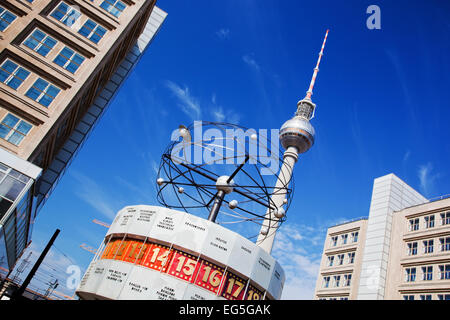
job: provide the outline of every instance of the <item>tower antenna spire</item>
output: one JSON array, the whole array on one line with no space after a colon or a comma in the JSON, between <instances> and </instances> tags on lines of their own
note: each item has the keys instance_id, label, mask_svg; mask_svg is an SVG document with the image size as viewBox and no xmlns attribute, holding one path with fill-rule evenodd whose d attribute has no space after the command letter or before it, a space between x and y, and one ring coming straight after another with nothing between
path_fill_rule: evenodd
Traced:
<instances>
[{"instance_id":1,"label":"tower antenna spire","mask_svg":"<svg viewBox=\"0 0 450 320\"><path fill-rule=\"evenodd\" d=\"M324 39L319 55L316 66L314 69L314 71L309 87L308 91L307 91L305 99L311 99L311 97L313 93L313 89L315 82L319 69L319 64L320 64L323 53L325 46L329 30L328 28L327 30Z\"/></svg>"}]
</instances>

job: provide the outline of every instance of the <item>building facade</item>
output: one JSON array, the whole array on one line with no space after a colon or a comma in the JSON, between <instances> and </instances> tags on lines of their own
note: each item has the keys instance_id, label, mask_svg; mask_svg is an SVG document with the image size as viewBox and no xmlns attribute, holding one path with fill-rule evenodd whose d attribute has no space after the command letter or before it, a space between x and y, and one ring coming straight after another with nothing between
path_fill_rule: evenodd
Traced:
<instances>
[{"instance_id":1,"label":"building facade","mask_svg":"<svg viewBox=\"0 0 450 320\"><path fill-rule=\"evenodd\" d=\"M433 299L446 300L450 299L450 199L442 199L431 202L392 173L374 180L371 203L368 218L334 226L328 229L322 260L316 286L314 299L354 299L363 300L402 299L411 300L415 299L428 300ZM356 249L353 263L335 265L332 257L338 257L338 262L347 248ZM358 228L358 240L352 245L343 242L346 234L350 235ZM349 283L341 280L344 274L351 274L352 281Z\"/></svg>"},{"instance_id":2,"label":"building facade","mask_svg":"<svg viewBox=\"0 0 450 320\"><path fill-rule=\"evenodd\" d=\"M448 198L407 208L395 213L392 225L392 242L397 245L391 247L389 255L390 256L386 282L391 285L386 286L385 299L421 300L450 300L450 199Z\"/></svg>"},{"instance_id":3,"label":"building facade","mask_svg":"<svg viewBox=\"0 0 450 320\"><path fill-rule=\"evenodd\" d=\"M328 229L320 267L320 275L317 280L315 297L318 299L326 299L347 300L356 298L360 275L357 271L361 269L363 245L365 240L367 225L367 218L361 218L359 219L338 225Z\"/></svg>"},{"instance_id":4,"label":"building facade","mask_svg":"<svg viewBox=\"0 0 450 320\"><path fill-rule=\"evenodd\" d=\"M30 241L32 225L38 211L50 194L57 182L127 76L136 64L164 21L167 14L155 6L155 0L7 0L0 2L0 273L4 274L11 270Z\"/></svg>"}]
</instances>

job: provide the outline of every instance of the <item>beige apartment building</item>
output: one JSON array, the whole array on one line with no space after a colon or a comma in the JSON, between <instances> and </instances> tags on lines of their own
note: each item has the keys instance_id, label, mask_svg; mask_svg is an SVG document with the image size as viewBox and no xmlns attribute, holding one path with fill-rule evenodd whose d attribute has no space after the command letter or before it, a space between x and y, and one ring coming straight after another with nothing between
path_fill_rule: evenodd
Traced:
<instances>
[{"instance_id":1,"label":"beige apartment building","mask_svg":"<svg viewBox=\"0 0 450 320\"><path fill-rule=\"evenodd\" d=\"M11 270L31 239L31 230L36 214L50 194L57 182L93 127L97 122L121 85L138 61L164 21L166 13L155 6L156 0L1 0L0 5L0 275L4 276Z\"/></svg>"},{"instance_id":2,"label":"beige apartment building","mask_svg":"<svg viewBox=\"0 0 450 320\"><path fill-rule=\"evenodd\" d=\"M385 299L423 300L450 300L450 198L446 198L407 208L395 213L392 226L392 242L396 246L391 246L390 255L390 262L387 275L386 282L393 285L386 286Z\"/></svg>"},{"instance_id":3,"label":"beige apartment building","mask_svg":"<svg viewBox=\"0 0 450 320\"><path fill-rule=\"evenodd\" d=\"M343 300L356 299L360 273L356 271L361 269L363 244L365 240L367 221L365 217L345 223L340 224L328 229L321 262L320 271L320 276L317 280L315 295L317 299L330 299Z\"/></svg>"},{"instance_id":4,"label":"beige apartment building","mask_svg":"<svg viewBox=\"0 0 450 320\"><path fill-rule=\"evenodd\" d=\"M374 180L372 196L369 212L369 217L337 225L329 228L327 234L315 292L314 299L322 299L345 300L349 299L368 300L399 300L450 300L450 198L442 198L431 202L392 173Z\"/></svg>"}]
</instances>

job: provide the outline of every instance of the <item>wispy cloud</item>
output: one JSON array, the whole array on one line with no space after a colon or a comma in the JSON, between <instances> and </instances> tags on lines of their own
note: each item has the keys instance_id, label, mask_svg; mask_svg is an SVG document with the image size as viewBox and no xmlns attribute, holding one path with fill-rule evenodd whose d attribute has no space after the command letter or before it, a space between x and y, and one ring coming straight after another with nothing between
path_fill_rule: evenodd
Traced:
<instances>
[{"instance_id":1,"label":"wispy cloud","mask_svg":"<svg viewBox=\"0 0 450 320\"><path fill-rule=\"evenodd\" d=\"M401 63L401 59L398 54L394 51L388 49L384 49L388 58L392 64L404 97L405 107L410 118L415 131L420 135L417 136L423 136L423 126L418 115L418 104L414 102L414 91L412 91L408 85L408 76L405 71L406 70Z\"/></svg>"},{"instance_id":2,"label":"wispy cloud","mask_svg":"<svg viewBox=\"0 0 450 320\"><path fill-rule=\"evenodd\" d=\"M282 299L299 300L304 300L313 299L322 256L323 246L328 228L341 222L350 220L347 218L338 218L331 220L324 220L315 225L311 225L292 223L282 225L277 234L273 249L272 254L279 262L285 271L286 279L283 290Z\"/></svg>"},{"instance_id":3,"label":"wispy cloud","mask_svg":"<svg viewBox=\"0 0 450 320\"><path fill-rule=\"evenodd\" d=\"M351 105L350 115L348 119L350 123L349 127L351 131L352 135L353 143L355 148L354 149L357 153L359 157L359 163L362 168L365 172L368 172L372 163L371 159L369 155L371 153L367 149L367 144L364 137L365 131L361 126L361 122L359 119L359 115L361 111L361 108L357 102L354 102L352 106Z\"/></svg>"},{"instance_id":4,"label":"wispy cloud","mask_svg":"<svg viewBox=\"0 0 450 320\"><path fill-rule=\"evenodd\" d=\"M194 120L200 119L201 113L201 108L199 103L197 99L192 96L191 95L188 87L183 88L177 84L169 80L166 80L165 84L175 96L179 101L178 105L185 114L189 116Z\"/></svg>"},{"instance_id":5,"label":"wispy cloud","mask_svg":"<svg viewBox=\"0 0 450 320\"><path fill-rule=\"evenodd\" d=\"M406 162L409 158L411 154L411 151L409 150L407 150L404 155L403 160L403 162Z\"/></svg>"},{"instance_id":6,"label":"wispy cloud","mask_svg":"<svg viewBox=\"0 0 450 320\"><path fill-rule=\"evenodd\" d=\"M116 213L112 205L111 197L101 188L99 184L95 181L89 177L79 172L71 171L71 176L76 180L78 184L75 184L75 189L74 193L81 199L87 203L95 209L104 216L112 220L115 217Z\"/></svg>"},{"instance_id":7,"label":"wispy cloud","mask_svg":"<svg viewBox=\"0 0 450 320\"><path fill-rule=\"evenodd\" d=\"M235 124L239 123L240 118L239 114L238 114L232 110L228 109L225 109L217 103L217 97L215 93L213 93L211 99L212 107L211 105L210 112L211 114L214 120L214 121L221 122L227 122Z\"/></svg>"},{"instance_id":8,"label":"wispy cloud","mask_svg":"<svg viewBox=\"0 0 450 320\"><path fill-rule=\"evenodd\" d=\"M115 176L114 178L115 178L120 186L131 191L132 194L135 199L129 199L135 201L139 200L140 201L144 201L148 203L151 203L153 194L152 194L148 188L148 185L141 185L136 181L129 181L119 176Z\"/></svg>"},{"instance_id":9,"label":"wispy cloud","mask_svg":"<svg viewBox=\"0 0 450 320\"><path fill-rule=\"evenodd\" d=\"M230 36L230 30L227 28L222 28L217 31L216 32L216 36L221 39L224 40L224 39L228 39Z\"/></svg>"},{"instance_id":10,"label":"wispy cloud","mask_svg":"<svg viewBox=\"0 0 450 320\"><path fill-rule=\"evenodd\" d=\"M321 254L321 250L325 233L323 228L314 228L309 226L296 224L283 225L280 229L277 235L273 250L273 254L278 260L284 269L286 276L286 280L283 291L282 299L291 299L300 300L313 298L317 277L320 266Z\"/></svg>"},{"instance_id":11,"label":"wispy cloud","mask_svg":"<svg viewBox=\"0 0 450 320\"><path fill-rule=\"evenodd\" d=\"M152 171L155 175L156 177L159 171L159 166L157 162L153 160L151 162Z\"/></svg>"},{"instance_id":12,"label":"wispy cloud","mask_svg":"<svg viewBox=\"0 0 450 320\"><path fill-rule=\"evenodd\" d=\"M242 60L248 65L258 71L262 68L260 66L257 62L253 57L253 54L247 54L243 56L242 55Z\"/></svg>"},{"instance_id":13,"label":"wispy cloud","mask_svg":"<svg viewBox=\"0 0 450 320\"><path fill-rule=\"evenodd\" d=\"M223 111L222 107L218 107L214 110L212 110L213 117L215 118L215 121L222 122L225 120L225 115Z\"/></svg>"},{"instance_id":14,"label":"wispy cloud","mask_svg":"<svg viewBox=\"0 0 450 320\"><path fill-rule=\"evenodd\" d=\"M435 188L435 181L440 177L440 173L432 173L433 169L432 163L428 162L427 164L419 166L418 172L418 176L419 178L421 191L427 196L430 196L430 193L434 192Z\"/></svg>"}]
</instances>

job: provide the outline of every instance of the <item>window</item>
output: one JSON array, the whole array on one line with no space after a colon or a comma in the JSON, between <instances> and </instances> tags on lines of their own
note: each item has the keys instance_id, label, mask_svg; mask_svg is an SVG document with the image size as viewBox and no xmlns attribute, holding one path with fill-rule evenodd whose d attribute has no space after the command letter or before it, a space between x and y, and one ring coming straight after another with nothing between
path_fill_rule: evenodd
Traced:
<instances>
[{"instance_id":1,"label":"window","mask_svg":"<svg viewBox=\"0 0 450 320\"><path fill-rule=\"evenodd\" d=\"M30 180L30 178L11 168L1 163L0 164L0 218L2 218L26 186L26 185Z\"/></svg>"},{"instance_id":2,"label":"window","mask_svg":"<svg viewBox=\"0 0 450 320\"><path fill-rule=\"evenodd\" d=\"M337 244L338 237L337 236L333 236L332 238L331 236L331 244L332 246L336 246Z\"/></svg>"},{"instance_id":3,"label":"window","mask_svg":"<svg viewBox=\"0 0 450 320\"><path fill-rule=\"evenodd\" d=\"M76 73L75 72L80 66L85 59L85 58L71 49L65 46L54 60L55 63L72 73Z\"/></svg>"},{"instance_id":4,"label":"window","mask_svg":"<svg viewBox=\"0 0 450 320\"><path fill-rule=\"evenodd\" d=\"M414 295L404 295L403 298L405 300L414 300Z\"/></svg>"},{"instance_id":5,"label":"window","mask_svg":"<svg viewBox=\"0 0 450 320\"><path fill-rule=\"evenodd\" d=\"M444 225L449 225L450 223L450 211L443 213L440 214L441 218L441 224Z\"/></svg>"},{"instance_id":6,"label":"window","mask_svg":"<svg viewBox=\"0 0 450 320\"><path fill-rule=\"evenodd\" d=\"M419 230L419 218L414 218L416 219L410 219L409 222L409 231L415 231Z\"/></svg>"},{"instance_id":7,"label":"window","mask_svg":"<svg viewBox=\"0 0 450 320\"><path fill-rule=\"evenodd\" d=\"M408 255L417 255L417 242L407 243L408 249Z\"/></svg>"},{"instance_id":8,"label":"window","mask_svg":"<svg viewBox=\"0 0 450 320\"><path fill-rule=\"evenodd\" d=\"M18 146L23 139L28 133L33 126L28 123L9 113L3 118L0 124L0 137L5 140Z\"/></svg>"},{"instance_id":9,"label":"window","mask_svg":"<svg viewBox=\"0 0 450 320\"><path fill-rule=\"evenodd\" d=\"M433 253L434 247L434 240L425 240L423 241L424 247L424 252L425 254L429 253Z\"/></svg>"},{"instance_id":10,"label":"window","mask_svg":"<svg viewBox=\"0 0 450 320\"><path fill-rule=\"evenodd\" d=\"M348 262L349 264L353 264L354 263L355 253L356 252L350 252L352 253L348 253Z\"/></svg>"},{"instance_id":11,"label":"window","mask_svg":"<svg viewBox=\"0 0 450 320\"><path fill-rule=\"evenodd\" d=\"M329 287L330 277L328 276L324 277L323 278L323 288L327 288Z\"/></svg>"},{"instance_id":12,"label":"window","mask_svg":"<svg viewBox=\"0 0 450 320\"><path fill-rule=\"evenodd\" d=\"M88 19L78 32L80 34L87 38L95 43L98 43L102 37L103 37L107 30L90 19Z\"/></svg>"},{"instance_id":13,"label":"window","mask_svg":"<svg viewBox=\"0 0 450 320\"><path fill-rule=\"evenodd\" d=\"M338 265L342 265L344 260L344 254L340 254L337 256L338 260Z\"/></svg>"},{"instance_id":14,"label":"window","mask_svg":"<svg viewBox=\"0 0 450 320\"><path fill-rule=\"evenodd\" d=\"M0 31L2 31L6 30L11 23L18 17L12 13L4 8L2 7L0 7Z\"/></svg>"},{"instance_id":15,"label":"window","mask_svg":"<svg viewBox=\"0 0 450 320\"><path fill-rule=\"evenodd\" d=\"M441 251L450 251L450 237L445 237L447 238L440 238L440 241Z\"/></svg>"},{"instance_id":16,"label":"window","mask_svg":"<svg viewBox=\"0 0 450 320\"><path fill-rule=\"evenodd\" d=\"M351 282L352 274L347 274L345 275L344 276L344 286L350 286L351 284Z\"/></svg>"},{"instance_id":17,"label":"window","mask_svg":"<svg viewBox=\"0 0 450 320\"><path fill-rule=\"evenodd\" d=\"M427 281L431 281L433 277L433 267L431 266L424 266L426 267L422 267L422 270L423 276L422 280Z\"/></svg>"},{"instance_id":18,"label":"window","mask_svg":"<svg viewBox=\"0 0 450 320\"><path fill-rule=\"evenodd\" d=\"M328 265L329 267L333 266L334 258L334 256L329 256L328 259Z\"/></svg>"},{"instance_id":19,"label":"window","mask_svg":"<svg viewBox=\"0 0 450 320\"><path fill-rule=\"evenodd\" d=\"M432 295L420 295L420 300L432 300Z\"/></svg>"},{"instance_id":20,"label":"window","mask_svg":"<svg viewBox=\"0 0 450 320\"><path fill-rule=\"evenodd\" d=\"M30 72L19 66L15 63L10 60L6 60L0 67L0 81L4 83L13 89L17 89L23 82L28 76Z\"/></svg>"},{"instance_id":21,"label":"window","mask_svg":"<svg viewBox=\"0 0 450 320\"><path fill-rule=\"evenodd\" d=\"M446 264L448 265L440 265L439 268L440 276L440 280L449 280L450 278L450 264Z\"/></svg>"},{"instance_id":22,"label":"window","mask_svg":"<svg viewBox=\"0 0 450 320\"><path fill-rule=\"evenodd\" d=\"M354 243L358 241L359 232L352 232L351 234L352 242Z\"/></svg>"},{"instance_id":23,"label":"window","mask_svg":"<svg viewBox=\"0 0 450 320\"><path fill-rule=\"evenodd\" d=\"M347 244L348 234L345 234L341 235L341 242L343 245Z\"/></svg>"},{"instance_id":24,"label":"window","mask_svg":"<svg viewBox=\"0 0 450 320\"><path fill-rule=\"evenodd\" d=\"M334 275L334 287L339 287L340 285L340 281L341 277L340 275L336 275L335 277Z\"/></svg>"},{"instance_id":25,"label":"window","mask_svg":"<svg viewBox=\"0 0 450 320\"><path fill-rule=\"evenodd\" d=\"M406 282L414 282L416 278L416 269L415 267L413 268L407 268L405 269L406 273Z\"/></svg>"},{"instance_id":26,"label":"window","mask_svg":"<svg viewBox=\"0 0 450 320\"><path fill-rule=\"evenodd\" d=\"M430 216L425 216L425 228L432 228L434 227L435 217L434 215L428 215Z\"/></svg>"},{"instance_id":27,"label":"window","mask_svg":"<svg viewBox=\"0 0 450 320\"><path fill-rule=\"evenodd\" d=\"M81 15L82 14L70 6L63 2L61 2L50 15L59 21L66 25L70 27L76 22Z\"/></svg>"},{"instance_id":28,"label":"window","mask_svg":"<svg viewBox=\"0 0 450 320\"><path fill-rule=\"evenodd\" d=\"M438 294L438 300L450 300L450 294Z\"/></svg>"},{"instance_id":29,"label":"window","mask_svg":"<svg viewBox=\"0 0 450 320\"><path fill-rule=\"evenodd\" d=\"M55 45L58 42L52 38L45 33L40 30L36 29L24 42L24 46L25 45L36 52L45 57Z\"/></svg>"},{"instance_id":30,"label":"window","mask_svg":"<svg viewBox=\"0 0 450 320\"><path fill-rule=\"evenodd\" d=\"M126 6L122 1L116 0L104 0L100 6L102 8L116 17L119 17L126 7Z\"/></svg>"},{"instance_id":31,"label":"window","mask_svg":"<svg viewBox=\"0 0 450 320\"><path fill-rule=\"evenodd\" d=\"M60 91L60 89L40 78L38 78L30 89L26 92L26 96L38 102L43 106L48 107L53 100Z\"/></svg>"}]
</instances>

